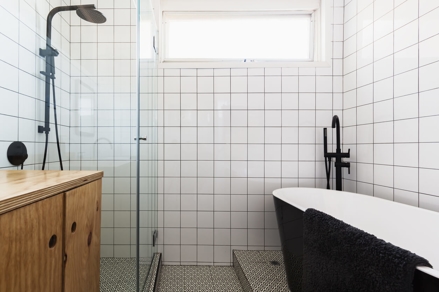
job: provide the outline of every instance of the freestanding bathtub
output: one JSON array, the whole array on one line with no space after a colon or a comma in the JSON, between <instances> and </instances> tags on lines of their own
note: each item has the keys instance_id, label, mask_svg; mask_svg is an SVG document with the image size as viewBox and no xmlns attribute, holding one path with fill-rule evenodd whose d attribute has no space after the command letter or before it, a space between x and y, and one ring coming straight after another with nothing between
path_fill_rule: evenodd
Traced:
<instances>
[{"instance_id":1,"label":"freestanding bathtub","mask_svg":"<svg viewBox=\"0 0 439 292\"><path fill-rule=\"evenodd\" d=\"M427 259L434 268L418 267L415 274L414 285L414 291L439 291L439 213L382 199L359 194L321 189L303 188L286 188L276 190L273 193L288 282L289 287L291 291L301 291L302 272L303 236L303 225L302 218L304 210L311 208L321 211L386 241L410 251Z\"/></svg>"}]
</instances>

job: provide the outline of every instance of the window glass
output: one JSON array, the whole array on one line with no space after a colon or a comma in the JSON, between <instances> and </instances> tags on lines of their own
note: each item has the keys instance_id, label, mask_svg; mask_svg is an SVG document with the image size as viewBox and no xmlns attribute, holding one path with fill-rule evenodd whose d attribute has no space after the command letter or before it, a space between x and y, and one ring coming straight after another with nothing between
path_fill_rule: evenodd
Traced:
<instances>
[{"instance_id":1,"label":"window glass","mask_svg":"<svg viewBox=\"0 0 439 292\"><path fill-rule=\"evenodd\" d=\"M311 60L312 43L311 15L276 15L247 17L243 16L224 16L220 17L212 15L212 17L202 17L166 19L166 37L165 42L166 52L165 59L196 59L239 60Z\"/></svg>"}]
</instances>

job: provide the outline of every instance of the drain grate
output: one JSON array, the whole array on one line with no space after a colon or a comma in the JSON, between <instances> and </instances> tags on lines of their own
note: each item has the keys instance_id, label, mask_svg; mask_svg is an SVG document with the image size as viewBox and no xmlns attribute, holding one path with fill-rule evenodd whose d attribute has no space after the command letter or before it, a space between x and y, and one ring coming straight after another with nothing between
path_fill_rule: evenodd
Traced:
<instances>
[{"instance_id":1,"label":"drain grate","mask_svg":"<svg viewBox=\"0 0 439 292\"><path fill-rule=\"evenodd\" d=\"M272 260L274 261L270 261L270 263L271 265L280 266L280 263L278 261Z\"/></svg>"}]
</instances>

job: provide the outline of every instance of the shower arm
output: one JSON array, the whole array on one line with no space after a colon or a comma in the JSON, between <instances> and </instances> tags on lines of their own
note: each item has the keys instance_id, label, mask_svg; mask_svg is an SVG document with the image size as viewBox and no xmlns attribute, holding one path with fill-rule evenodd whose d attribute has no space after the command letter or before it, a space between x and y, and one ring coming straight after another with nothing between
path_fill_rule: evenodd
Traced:
<instances>
[{"instance_id":1,"label":"shower arm","mask_svg":"<svg viewBox=\"0 0 439 292\"><path fill-rule=\"evenodd\" d=\"M51 44L51 38L52 20L55 15L59 12L68 11L74 11L80 8L91 9L96 9L95 5L91 4L89 5L83 5L65 6L61 6L53 8L49 13L47 17L46 38L46 44L50 46Z\"/></svg>"},{"instance_id":2,"label":"shower arm","mask_svg":"<svg viewBox=\"0 0 439 292\"><path fill-rule=\"evenodd\" d=\"M55 64L54 57L60 55L58 51L52 47L52 22L53 18L57 13L65 11L74 11L80 8L91 9L96 9L95 5L92 4L88 5L61 6L53 8L49 13L47 17L46 32L46 49L40 49L39 56L46 58L46 67L45 71L41 71L40 73L45 76L45 119L44 126L38 126L38 133L46 133L47 136L50 131L50 84L51 80L55 79Z\"/></svg>"}]
</instances>

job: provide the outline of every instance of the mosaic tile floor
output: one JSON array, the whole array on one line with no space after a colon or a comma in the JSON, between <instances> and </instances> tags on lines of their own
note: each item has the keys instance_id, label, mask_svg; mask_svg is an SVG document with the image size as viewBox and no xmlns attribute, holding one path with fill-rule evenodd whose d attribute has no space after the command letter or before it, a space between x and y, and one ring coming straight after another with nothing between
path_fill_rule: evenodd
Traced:
<instances>
[{"instance_id":1,"label":"mosaic tile floor","mask_svg":"<svg viewBox=\"0 0 439 292\"><path fill-rule=\"evenodd\" d=\"M210 291L227 292L239 292L243 291L233 268L234 267L212 266L162 266L158 286L158 292L170 292L184 291L186 292L199 291L212 292Z\"/></svg>"},{"instance_id":2,"label":"mosaic tile floor","mask_svg":"<svg viewBox=\"0 0 439 292\"><path fill-rule=\"evenodd\" d=\"M235 271L245 292L279 292L289 292L285 271L283 256L281 251L239 251L235 250L233 253Z\"/></svg>"},{"instance_id":3,"label":"mosaic tile floor","mask_svg":"<svg viewBox=\"0 0 439 292\"><path fill-rule=\"evenodd\" d=\"M136 291L136 258L101 258L100 275L100 292L131 292ZM149 263L147 264L140 264L140 275L141 279L145 279L147 274L149 270L149 265L150 261L144 261Z\"/></svg>"}]
</instances>

